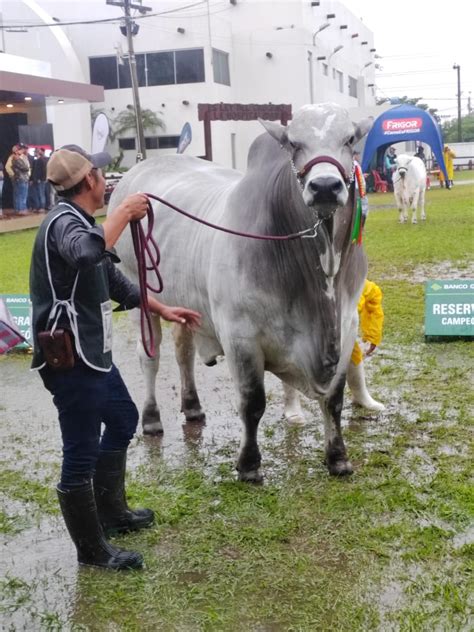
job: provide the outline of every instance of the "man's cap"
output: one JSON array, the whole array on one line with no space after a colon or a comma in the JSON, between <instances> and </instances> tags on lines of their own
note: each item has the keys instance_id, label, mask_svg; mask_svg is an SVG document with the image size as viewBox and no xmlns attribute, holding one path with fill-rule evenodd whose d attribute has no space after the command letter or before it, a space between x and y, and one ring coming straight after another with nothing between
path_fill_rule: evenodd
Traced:
<instances>
[{"instance_id":1,"label":"man's cap","mask_svg":"<svg viewBox=\"0 0 474 632\"><path fill-rule=\"evenodd\" d=\"M112 160L111 156L107 152L103 152L91 155L77 145L65 145L51 155L47 165L47 178L54 186L59 191L64 191L70 189L82 181L87 174L94 168L101 168L107 166Z\"/></svg>"}]
</instances>

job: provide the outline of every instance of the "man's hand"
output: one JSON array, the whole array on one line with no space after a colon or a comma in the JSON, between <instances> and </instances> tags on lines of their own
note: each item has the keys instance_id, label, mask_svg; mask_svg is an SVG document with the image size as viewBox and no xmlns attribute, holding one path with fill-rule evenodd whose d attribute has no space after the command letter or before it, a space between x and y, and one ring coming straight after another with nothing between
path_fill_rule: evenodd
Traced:
<instances>
[{"instance_id":1,"label":"man's hand","mask_svg":"<svg viewBox=\"0 0 474 632\"><path fill-rule=\"evenodd\" d=\"M146 195L142 193L136 193L128 196L121 202L114 212L122 213L126 215L128 222L132 221L139 220L146 216L148 207L148 199Z\"/></svg>"},{"instance_id":2,"label":"man's hand","mask_svg":"<svg viewBox=\"0 0 474 632\"><path fill-rule=\"evenodd\" d=\"M161 317L165 320L185 325L192 330L197 329L201 324L201 315L200 313L190 309L181 307L171 307L163 304L149 294L148 297L148 303L151 311Z\"/></svg>"},{"instance_id":3,"label":"man's hand","mask_svg":"<svg viewBox=\"0 0 474 632\"><path fill-rule=\"evenodd\" d=\"M366 343L365 352L364 354L366 358L367 357L373 354L373 353L377 347L378 346L372 343Z\"/></svg>"},{"instance_id":4,"label":"man's hand","mask_svg":"<svg viewBox=\"0 0 474 632\"><path fill-rule=\"evenodd\" d=\"M201 315L197 312L188 308L178 307L171 307L162 305L159 315L165 320L185 325L192 330L197 329L201 324Z\"/></svg>"},{"instance_id":5,"label":"man's hand","mask_svg":"<svg viewBox=\"0 0 474 632\"><path fill-rule=\"evenodd\" d=\"M146 195L142 193L136 193L128 196L122 201L106 219L103 224L105 244L107 249L113 247L124 230L128 226L129 222L142 219L147 213L148 203L148 199Z\"/></svg>"}]
</instances>

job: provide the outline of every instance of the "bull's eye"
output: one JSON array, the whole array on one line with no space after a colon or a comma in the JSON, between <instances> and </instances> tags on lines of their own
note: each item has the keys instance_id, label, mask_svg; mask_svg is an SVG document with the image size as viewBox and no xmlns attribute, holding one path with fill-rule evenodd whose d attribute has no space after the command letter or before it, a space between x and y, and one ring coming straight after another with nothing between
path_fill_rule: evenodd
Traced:
<instances>
[{"instance_id":1,"label":"bull's eye","mask_svg":"<svg viewBox=\"0 0 474 632\"><path fill-rule=\"evenodd\" d=\"M353 143L355 139L354 140L354 136L351 136L348 140L346 144L349 146L351 146Z\"/></svg>"},{"instance_id":2,"label":"bull's eye","mask_svg":"<svg viewBox=\"0 0 474 632\"><path fill-rule=\"evenodd\" d=\"M289 144L293 152L293 153L297 153L301 148L301 146L297 143L290 141L289 140Z\"/></svg>"}]
</instances>

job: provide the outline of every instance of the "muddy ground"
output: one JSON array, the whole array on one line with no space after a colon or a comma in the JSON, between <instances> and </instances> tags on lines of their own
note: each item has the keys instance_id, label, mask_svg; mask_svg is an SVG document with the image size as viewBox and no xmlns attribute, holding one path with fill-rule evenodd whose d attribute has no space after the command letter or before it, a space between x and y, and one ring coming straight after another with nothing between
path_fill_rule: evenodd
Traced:
<instances>
[{"instance_id":1,"label":"muddy ground","mask_svg":"<svg viewBox=\"0 0 474 632\"><path fill-rule=\"evenodd\" d=\"M1 540L0 575L3 581L2 630L99 630L94 621L94 614L82 605L82 583L94 569L78 569L74 548L55 509L46 515L30 499L31 494L45 494L44 489L53 490L58 477L60 458L60 439L53 405L38 376L28 370L30 357L16 353L0 361L2 389L0 436L1 440L0 459L13 478L18 473L18 487L12 497L11 489L16 483L10 482L10 495L0 494L0 506L5 523ZM219 477L216 462L231 463L237 454L240 435L240 424L234 402L234 393L225 360L210 369L197 362L196 380L202 404L207 416L206 423L185 423L180 411L179 377L169 328L165 328L161 354L161 367L157 390L165 432L162 437L143 437L140 429L129 450L129 470L134 473L141 468L145 471L159 461L178 466L198 461L209 476ZM267 408L261 423L260 440L263 456L263 470L267 482L279 482L286 469L309 453L315 451L322 453L323 431L318 405L304 398L303 405L307 419L306 427L296 435L283 419L282 391L278 379L266 374ZM377 416L368 416L352 407L347 396L343 415L346 432L363 434L364 461L353 460L356 468L363 467L372 452L383 455L389 452L393 439L393 418L400 414L407 423L416 419L416 413L405 400L396 383L382 388L379 381L372 393L387 405L387 411ZM127 317L121 316L115 323L114 358L139 409L143 401L144 390L135 347L135 335ZM403 362L406 380L417 374L420 349L413 348L411 358L395 348L383 345L376 357L365 363L369 382L386 366ZM418 485L433 478L437 470L420 445L406 450L406 478ZM381 611L398 607L404 591L398 582L390 582L377 597ZM21 489L23 477L41 483L38 488ZM460 546L473 538L472 528L466 534ZM45 502L56 505L53 493ZM453 448L446 444L446 454ZM121 629L112 624L111 630Z\"/></svg>"},{"instance_id":2,"label":"muddy ground","mask_svg":"<svg viewBox=\"0 0 474 632\"><path fill-rule=\"evenodd\" d=\"M10 611L3 613L4 629L18 630L47 629L48 613L55 613L53 619L62 618L68 619L78 599L78 579L87 569L78 570L74 549L60 517L43 516L35 512L27 502L12 503L11 499L0 493L0 507L5 514L20 516L19 534L1 535L2 552L0 564L0 577L14 578ZM240 440L240 423L235 405L234 391L225 360L221 359L215 367L209 368L196 361L196 382L207 420L203 423L185 423L180 411L179 374L175 359L170 327L164 329L157 394L165 434L157 437L144 437L140 428L129 450L128 467L130 471L160 459L172 465L197 457L205 465L211 458L213 467L218 459L229 463L236 457ZM30 358L28 354L17 353L1 359L2 393L0 436L0 459L8 469L22 472L53 488L58 477L60 458L60 435L51 398L36 373L29 371ZM135 334L127 316L123 316L114 323L114 360L121 372L134 400L140 408L145 395L136 350ZM282 475L282 470L308 448L323 450L323 429L318 405L303 397L303 405L308 425L314 426L314 432L305 433L295 442L290 440L285 451L286 462L277 462L263 451L263 467L267 482ZM265 428L271 428L271 442L285 441L285 434L291 432L283 418L282 388L278 379L266 373L267 407L260 425L261 448L265 445ZM345 407L345 424L357 429L361 423L367 431L368 445L376 428L366 428L366 417L353 411L349 401ZM379 416L377 424L383 423L383 416Z\"/></svg>"}]
</instances>

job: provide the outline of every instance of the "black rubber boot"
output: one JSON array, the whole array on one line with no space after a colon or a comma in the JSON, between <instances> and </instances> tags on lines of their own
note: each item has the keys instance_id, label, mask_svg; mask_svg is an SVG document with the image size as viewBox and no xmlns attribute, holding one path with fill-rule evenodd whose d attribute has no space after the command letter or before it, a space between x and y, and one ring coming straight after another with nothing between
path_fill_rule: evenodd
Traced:
<instances>
[{"instance_id":1,"label":"black rubber boot","mask_svg":"<svg viewBox=\"0 0 474 632\"><path fill-rule=\"evenodd\" d=\"M122 451L101 451L96 466L95 474L93 479L94 485L94 490L99 518L106 535L110 535L140 529L150 526L154 520L154 512L149 509L130 509L127 504L125 493L126 449Z\"/></svg>"},{"instance_id":2,"label":"black rubber boot","mask_svg":"<svg viewBox=\"0 0 474 632\"><path fill-rule=\"evenodd\" d=\"M140 569L143 565L143 557L138 553L119 549L111 545L105 538L103 530L99 521L97 511L92 484L89 483L77 489L64 491L58 487L57 490L61 511L68 530L77 550L79 564L101 567L116 570Z\"/></svg>"}]
</instances>

